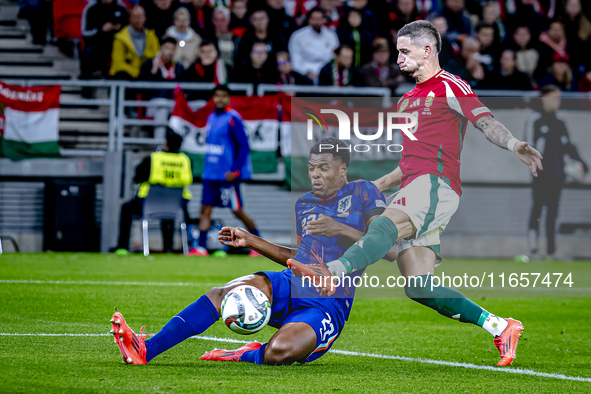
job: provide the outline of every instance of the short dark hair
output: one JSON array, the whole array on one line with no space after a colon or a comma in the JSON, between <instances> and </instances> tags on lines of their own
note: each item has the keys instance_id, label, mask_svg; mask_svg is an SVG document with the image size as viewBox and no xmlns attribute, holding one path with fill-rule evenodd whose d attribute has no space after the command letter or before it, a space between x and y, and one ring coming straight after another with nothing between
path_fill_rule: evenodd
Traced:
<instances>
[{"instance_id":1,"label":"short dark hair","mask_svg":"<svg viewBox=\"0 0 591 394\"><path fill-rule=\"evenodd\" d=\"M215 47L215 43L209 40L205 39L200 43L199 47L201 48L205 46L212 45ZM217 48L216 49L217 51Z\"/></svg>"},{"instance_id":2,"label":"short dark hair","mask_svg":"<svg viewBox=\"0 0 591 394\"><path fill-rule=\"evenodd\" d=\"M546 84L548 85L544 85L541 89L541 95L544 96L550 93L555 92L560 92L561 90L558 86L551 84Z\"/></svg>"},{"instance_id":3,"label":"short dark hair","mask_svg":"<svg viewBox=\"0 0 591 394\"><path fill-rule=\"evenodd\" d=\"M482 29L486 28L490 28L494 30L494 26L490 24L482 23L481 23L477 25L476 32L479 33Z\"/></svg>"},{"instance_id":4,"label":"short dark hair","mask_svg":"<svg viewBox=\"0 0 591 394\"><path fill-rule=\"evenodd\" d=\"M324 18L326 15L326 14L325 10L320 7L316 6L317 7L314 7L307 12L307 20L309 20L309 19L314 12L320 12Z\"/></svg>"},{"instance_id":5,"label":"short dark hair","mask_svg":"<svg viewBox=\"0 0 591 394\"><path fill-rule=\"evenodd\" d=\"M214 95L216 91L223 91L227 93L229 95L231 95L231 91L228 86L223 84L218 84L220 85L216 85L212 90L211 93L212 97Z\"/></svg>"},{"instance_id":6,"label":"short dark hair","mask_svg":"<svg viewBox=\"0 0 591 394\"><path fill-rule=\"evenodd\" d=\"M177 39L171 36L167 35L163 35L160 39L160 46L162 46L167 43L171 43L176 46L177 42L178 42Z\"/></svg>"},{"instance_id":7,"label":"short dark hair","mask_svg":"<svg viewBox=\"0 0 591 394\"><path fill-rule=\"evenodd\" d=\"M352 47L350 45L346 44L341 44L334 50L334 54L338 56L341 52L344 49L348 49L352 51L353 51Z\"/></svg>"},{"instance_id":8,"label":"short dark hair","mask_svg":"<svg viewBox=\"0 0 591 394\"><path fill-rule=\"evenodd\" d=\"M168 147L169 152L174 153L178 153L180 150L183 141L183 137L175 132L173 129L167 126L166 138L166 142Z\"/></svg>"},{"instance_id":9,"label":"short dark hair","mask_svg":"<svg viewBox=\"0 0 591 394\"><path fill-rule=\"evenodd\" d=\"M323 154L327 153L332 154L333 158L338 159L348 167L350 162L350 156L349 147L343 141L338 139L334 137L329 137L321 140L316 143L310 150L310 154ZM325 147L321 149L320 145L331 145L331 148Z\"/></svg>"},{"instance_id":10,"label":"short dark hair","mask_svg":"<svg viewBox=\"0 0 591 394\"><path fill-rule=\"evenodd\" d=\"M515 50L509 47L504 49L503 49L501 53L501 57L505 52L511 52L513 55L513 60L517 60L517 54Z\"/></svg>"},{"instance_id":11,"label":"short dark hair","mask_svg":"<svg viewBox=\"0 0 591 394\"><path fill-rule=\"evenodd\" d=\"M398 32L398 37L406 36L410 38L413 42L418 39L425 38L435 42L435 49L437 53L440 53L442 48L442 42L441 37L439 33L435 27L431 22L424 20L417 20L419 21L414 21L403 26Z\"/></svg>"}]
</instances>

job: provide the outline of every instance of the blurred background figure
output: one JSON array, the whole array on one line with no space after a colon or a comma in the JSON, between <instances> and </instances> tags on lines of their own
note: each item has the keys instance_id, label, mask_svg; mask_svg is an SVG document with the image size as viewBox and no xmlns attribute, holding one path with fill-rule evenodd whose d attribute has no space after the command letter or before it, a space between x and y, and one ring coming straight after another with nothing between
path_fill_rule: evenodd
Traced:
<instances>
[{"instance_id":1,"label":"blurred background figure","mask_svg":"<svg viewBox=\"0 0 591 394\"><path fill-rule=\"evenodd\" d=\"M138 3L145 9L146 15L146 27L154 31L157 37L161 38L169 27L173 24L175 11L180 7L179 0L142 0Z\"/></svg>"},{"instance_id":2,"label":"blurred background figure","mask_svg":"<svg viewBox=\"0 0 591 394\"><path fill-rule=\"evenodd\" d=\"M547 207L545 228L547 233L547 256L552 257L556 251L555 236L560 195L566 179L565 168L565 162L577 161L574 165L579 167L586 176L588 172L588 167L582 160L576 148L571 141L565 123L555 115L561 104L561 92L559 87L552 85L542 86L542 108L540 112L532 114L527 123L526 130L526 140L543 155L543 170L538 172L538 177L533 179L533 203L529 225L529 246L532 254L538 254L539 222L543 205ZM577 181L583 182L584 176Z\"/></svg>"},{"instance_id":3,"label":"blurred background figure","mask_svg":"<svg viewBox=\"0 0 591 394\"><path fill-rule=\"evenodd\" d=\"M530 81L527 75L521 72L516 68L517 62L516 53L511 49L505 49L501 55L499 68L495 71L479 84L479 88L511 90L531 90L532 88Z\"/></svg>"},{"instance_id":4,"label":"blurred background figure","mask_svg":"<svg viewBox=\"0 0 591 394\"><path fill-rule=\"evenodd\" d=\"M168 127L166 141L162 151L153 153L147 157L137 166L134 181L139 184L139 189L136 197L122 205L121 209L118 246L113 250L117 254L129 254L129 241L133 216L141 216L143 209L143 201L148 196L150 185L156 185L175 188L184 187L184 207L186 220L190 219L186 209L188 201L192 198L187 186L193 183L193 178L190 159L183 153L179 153L182 144L183 138ZM174 221L162 220L161 224L163 239L163 253L172 253L174 229ZM174 176L168 176L171 172Z\"/></svg>"},{"instance_id":5,"label":"blurred background figure","mask_svg":"<svg viewBox=\"0 0 591 394\"><path fill-rule=\"evenodd\" d=\"M189 7L188 8L191 14L191 27L202 37L207 37L209 33L213 30L213 25L212 21L213 9L207 4L207 0L194 0L188 2Z\"/></svg>"},{"instance_id":6,"label":"blurred background figure","mask_svg":"<svg viewBox=\"0 0 591 394\"><path fill-rule=\"evenodd\" d=\"M337 34L324 26L324 10L320 8L312 8L307 15L307 26L303 27L292 34L288 45L294 70L301 74L308 76L311 80L316 81L322 67L334 57L333 51L339 46L339 40Z\"/></svg>"},{"instance_id":7,"label":"blurred background figure","mask_svg":"<svg viewBox=\"0 0 591 394\"><path fill-rule=\"evenodd\" d=\"M539 85L542 86L550 84L558 86L562 91L578 91L578 83L573 74L573 71L569 63L570 58L568 54L554 53L553 62L539 82Z\"/></svg>"},{"instance_id":8,"label":"blurred background figure","mask_svg":"<svg viewBox=\"0 0 591 394\"><path fill-rule=\"evenodd\" d=\"M271 65L274 61L275 56L271 55L273 60L270 60L269 54L267 53L266 44L263 42L257 42L253 44L248 61L242 64L242 66L237 69L235 79L237 82L250 83L254 84L256 92L256 86L261 83L275 83L277 80L276 69Z\"/></svg>"},{"instance_id":9,"label":"blurred background figure","mask_svg":"<svg viewBox=\"0 0 591 394\"><path fill-rule=\"evenodd\" d=\"M540 55L537 49L536 49L532 40L531 31L527 25L519 25L513 34L513 43L512 47L516 53L517 61L517 69L525 74L533 81L535 71L537 67Z\"/></svg>"},{"instance_id":10,"label":"blurred background figure","mask_svg":"<svg viewBox=\"0 0 591 394\"><path fill-rule=\"evenodd\" d=\"M211 40L216 46L219 52L219 56L230 69L234 69L234 56L237 42L237 38L230 30L230 12L227 8L219 7L214 10L213 17L214 32L211 35Z\"/></svg>"},{"instance_id":11,"label":"blurred background figure","mask_svg":"<svg viewBox=\"0 0 591 394\"><path fill-rule=\"evenodd\" d=\"M279 52L276 57L277 61L277 65L278 83L284 85L311 85L314 83L308 77L297 72L293 70L290 57L288 52Z\"/></svg>"},{"instance_id":12,"label":"blurred background figure","mask_svg":"<svg viewBox=\"0 0 591 394\"><path fill-rule=\"evenodd\" d=\"M337 32L340 44L347 44L354 50L353 66L358 67L371 61L372 55L372 43L375 37L376 31L365 25L368 23L363 21L362 12L352 7L352 9L347 10L340 23Z\"/></svg>"},{"instance_id":13,"label":"blurred background figure","mask_svg":"<svg viewBox=\"0 0 591 394\"><path fill-rule=\"evenodd\" d=\"M253 12L250 17L251 28L249 27L242 38L237 43L237 48L235 61L236 67L240 67L250 61L250 56L254 42L264 42L266 50L269 56L286 49L286 40L281 34L269 28L269 18L265 9L258 9Z\"/></svg>"},{"instance_id":14,"label":"blurred background figure","mask_svg":"<svg viewBox=\"0 0 591 394\"><path fill-rule=\"evenodd\" d=\"M177 46L175 50L174 61L180 63L184 68L188 68L195 60L199 55L199 51L202 40L201 36L195 32L195 30L190 27L190 13L186 8L182 7L175 10L173 17L175 23L166 30L166 35L175 38L177 41Z\"/></svg>"},{"instance_id":15,"label":"blurred background figure","mask_svg":"<svg viewBox=\"0 0 591 394\"><path fill-rule=\"evenodd\" d=\"M248 10L247 7L247 0L235 0L232 5L231 12L230 29L233 34L237 37L242 37L246 31L249 25L248 19L246 15Z\"/></svg>"},{"instance_id":16,"label":"blurred background figure","mask_svg":"<svg viewBox=\"0 0 591 394\"><path fill-rule=\"evenodd\" d=\"M152 59L147 60L141 67L138 80L149 81L158 81L169 82L179 80L184 70L181 64L174 61L175 49L177 45L177 40L173 37L163 36L160 42L160 52ZM152 116L155 121L163 123L167 121L169 113L169 108L167 105L167 99L173 99L173 89L163 89L161 90L145 90L141 92L141 99L148 100L162 104L162 106L156 107L149 107L147 111L147 116ZM154 127L154 138L165 139L166 125L159 125Z\"/></svg>"},{"instance_id":17,"label":"blurred background figure","mask_svg":"<svg viewBox=\"0 0 591 394\"><path fill-rule=\"evenodd\" d=\"M140 72L140 68L145 61L155 57L159 50L159 40L153 31L145 28L146 17L144 9L140 6L135 6L130 10L129 21L129 25L125 27L114 36L110 74L113 79L118 79L131 80L137 78Z\"/></svg>"},{"instance_id":18,"label":"blurred background figure","mask_svg":"<svg viewBox=\"0 0 591 394\"><path fill-rule=\"evenodd\" d=\"M211 41L205 40L200 43L200 53L198 58L185 70L181 76L181 80L185 82L206 82L218 84L226 84L229 79L228 70L223 60L219 59L217 49ZM211 95L206 91L190 91L186 93L189 100L206 99Z\"/></svg>"},{"instance_id":19,"label":"blurred background figure","mask_svg":"<svg viewBox=\"0 0 591 394\"><path fill-rule=\"evenodd\" d=\"M353 61L354 53L352 48L347 45L341 45L334 50L335 57L322 68L318 77L319 85L332 86L339 86L343 87L348 86L352 86L358 82L358 76L356 71L353 67Z\"/></svg>"},{"instance_id":20,"label":"blurred background figure","mask_svg":"<svg viewBox=\"0 0 591 394\"><path fill-rule=\"evenodd\" d=\"M390 50L386 38L375 38L373 45L373 50L372 61L364 65L360 70L360 77L361 81L360 85L372 87L386 87L390 88L392 96L395 96L395 91L398 86L406 81L400 70L398 65L390 62Z\"/></svg>"},{"instance_id":21,"label":"blurred background figure","mask_svg":"<svg viewBox=\"0 0 591 394\"><path fill-rule=\"evenodd\" d=\"M191 250L190 254L198 256L208 256L207 243L207 234L211 224L211 215L213 207L230 208L235 216L242 221L250 233L258 236L259 234L251 217L244 212L240 188L240 181L250 179L252 171L250 159L250 150L242 118L237 112L229 107L230 101L230 90L224 85L218 85L213 90L214 111L209 116L207 120L206 155L202 177L203 181L203 187L199 225L199 246ZM251 257L259 254L251 252Z\"/></svg>"},{"instance_id":22,"label":"blurred background figure","mask_svg":"<svg viewBox=\"0 0 591 394\"><path fill-rule=\"evenodd\" d=\"M84 39L85 47L80 57L80 79L98 79L107 78L109 71L109 66L114 38L115 34L127 25L129 16L126 8L120 5L114 0L97 0L97 3L91 3L85 7L82 15L81 24L81 31Z\"/></svg>"}]
</instances>

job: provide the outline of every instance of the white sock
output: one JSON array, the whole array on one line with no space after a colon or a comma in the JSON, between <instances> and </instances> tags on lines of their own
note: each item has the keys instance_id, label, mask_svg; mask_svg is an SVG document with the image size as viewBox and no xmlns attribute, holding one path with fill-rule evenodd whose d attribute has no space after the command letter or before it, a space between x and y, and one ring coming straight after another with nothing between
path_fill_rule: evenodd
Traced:
<instances>
[{"instance_id":1,"label":"white sock","mask_svg":"<svg viewBox=\"0 0 591 394\"><path fill-rule=\"evenodd\" d=\"M509 325L506 319L497 316L490 313L484 322L482 327L492 335L496 337L500 336L505 329Z\"/></svg>"}]
</instances>

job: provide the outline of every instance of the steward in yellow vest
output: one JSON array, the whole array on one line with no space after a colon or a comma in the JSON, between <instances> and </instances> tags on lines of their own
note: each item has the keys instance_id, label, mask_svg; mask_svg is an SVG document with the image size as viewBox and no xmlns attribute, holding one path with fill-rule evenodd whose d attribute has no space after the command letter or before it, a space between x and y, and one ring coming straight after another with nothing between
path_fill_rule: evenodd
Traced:
<instances>
[{"instance_id":1,"label":"steward in yellow vest","mask_svg":"<svg viewBox=\"0 0 591 394\"><path fill-rule=\"evenodd\" d=\"M132 200L124 204L121 211L119 240L115 253L126 254L129 248L129 240L133 215L142 216L143 200L149 195L150 185L158 185L173 188L184 188L183 192L185 216L189 218L186 208L188 200L192 198L191 193L187 187L193 183L193 177L190 159L183 153L179 152L183 138L168 127L167 132L167 140L162 151L153 153L142 161L136 169L134 181L140 184L137 196ZM171 252L172 248L174 229L174 221L162 220L161 223L163 235L164 252Z\"/></svg>"}]
</instances>

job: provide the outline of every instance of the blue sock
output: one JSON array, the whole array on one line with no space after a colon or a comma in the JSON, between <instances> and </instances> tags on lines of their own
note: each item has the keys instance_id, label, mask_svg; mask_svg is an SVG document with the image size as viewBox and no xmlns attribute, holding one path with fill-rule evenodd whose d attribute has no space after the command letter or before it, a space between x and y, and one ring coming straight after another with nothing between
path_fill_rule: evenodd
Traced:
<instances>
[{"instance_id":1,"label":"blue sock","mask_svg":"<svg viewBox=\"0 0 591 394\"><path fill-rule=\"evenodd\" d=\"M204 231L200 230L199 233L200 233L198 243L199 241L199 246L204 248L207 249L207 237L208 231L206 230Z\"/></svg>"},{"instance_id":2,"label":"blue sock","mask_svg":"<svg viewBox=\"0 0 591 394\"><path fill-rule=\"evenodd\" d=\"M207 296L204 295L187 307L175 316L154 336L145 342L147 351L146 361L149 361L158 355L190 337L201 333L205 331L219 319L219 315L216 309Z\"/></svg>"},{"instance_id":3,"label":"blue sock","mask_svg":"<svg viewBox=\"0 0 591 394\"><path fill-rule=\"evenodd\" d=\"M252 234L258 237L260 237L260 232L259 234L258 228L257 230L256 228L252 230L251 233Z\"/></svg>"},{"instance_id":4,"label":"blue sock","mask_svg":"<svg viewBox=\"0 0 591 394\"><path fill-rule=\"evenodd\" d=\"M267 343L264 343L259 349L250 351L243 353L239 361L242 362L248 362L258 364L263 364L264 352L267 345Z\"/></svg>"}]
</instances>

